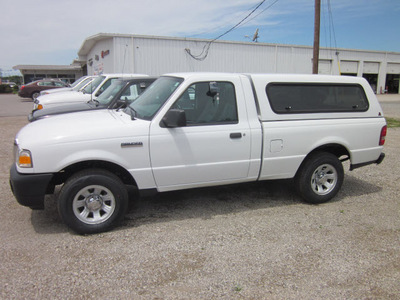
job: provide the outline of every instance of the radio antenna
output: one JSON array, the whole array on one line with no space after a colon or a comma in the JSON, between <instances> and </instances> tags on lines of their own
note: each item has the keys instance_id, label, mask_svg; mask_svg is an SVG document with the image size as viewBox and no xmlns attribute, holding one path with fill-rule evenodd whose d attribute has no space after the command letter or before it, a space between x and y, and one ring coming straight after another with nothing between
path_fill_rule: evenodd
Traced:
<instances>
[{"instance_id":1,"label":"radio antenna","mask_svg":"<svg viewBox=\"0 0 400 300\"><path fill-rule=\"evenodd\" d=\"M128 45L127 43L125 46L124 56L122 68L122 73L121 71L122 75L124 72L124 68L125 64L126 56Z\"/></svg>"},{"instance_id":2,"label":"radio antenna","mask_svg":"<svg viewBox=\"0 0 400 300\"><path fill-rule=\"evenodd\" d=\"M257 28L253 36L253 37L252 41L257 43L258 42L259 34L258 36L259 29Z\"/></svg>"}]
</instances>

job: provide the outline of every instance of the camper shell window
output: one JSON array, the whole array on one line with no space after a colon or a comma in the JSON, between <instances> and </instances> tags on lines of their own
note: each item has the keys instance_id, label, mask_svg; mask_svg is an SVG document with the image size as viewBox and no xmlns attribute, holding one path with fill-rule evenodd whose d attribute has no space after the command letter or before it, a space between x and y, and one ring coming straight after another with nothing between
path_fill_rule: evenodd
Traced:
<instances>
[{"instance_id":1,"label":"camper shell window","mask_svg":"<svg viewBox=\"0 0 400 300\"><path fill-rule=\"evenodd\" d=\"M357 84L298 83L271 83L266 86L266 91L269 102L273 111L278 114L305 113L345 112L363 112L368 110L369 104L363 88Z\"/></svg>"}]
</instances>

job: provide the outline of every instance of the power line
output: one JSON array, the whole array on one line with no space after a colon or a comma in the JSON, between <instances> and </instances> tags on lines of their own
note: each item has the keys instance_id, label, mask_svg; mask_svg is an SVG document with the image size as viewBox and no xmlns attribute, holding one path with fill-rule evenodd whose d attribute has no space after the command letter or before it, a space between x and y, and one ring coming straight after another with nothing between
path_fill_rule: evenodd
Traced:
<instances>
[{"instance_id":1,"label":"power line","mask_svg":"<svg viewBox=\"0 0 400 300\"><path fill-rule=\"evenodd\" d=\"M237 19L238 16L234 16L234 17L229 18L229 20L223 23L225 24L223 25L216 26L210 29L196 34L190 35L187 37L195 37L200 36L205 34L209 34L217 31L223 28L225 28ZM245 11L242 13L240 13L239 17L245 16L248 12L254 9L258 4L256 4L246 11Z\"/></svg>"},{"instance_id":2,"label":"power line","mask_svg":"<svg viewBox=\"0 0 400 300\"><path fill-rule=\"evenodd\" d=\"M240 25L242 26L246 24L254 19L264 12L270 8L280 0L276 0L268 6L257 14L245 22L244 22Z\"/></svg>"},{"instance_id":3,"label":"power line","mask_svg":"<svg viewBox=\"0 0 400 300\"><path fill-rule=\"evenodd\" d=\"M331 4L330 0L327 0L329 16L329 20L330 38L330 43L331 41L331 31L333 34L335 50L335 53L337 57L338 68L339 70L339 74L341 74L340 60L339 56L339 52L337 47L336 36L334 27L333 16L332 11ZM331 29L332 27L332 31Z\"/></svg>"},{"instance_id":4,"label":"power line","mask_svg":"<svg viewBox=\"0 0 400 300\"><path fill-rule=\"evenodd\" d=\"M332 30L333 36L335 49L337 50L336 36L335 31L333 19L331 4L330 0L327 0L329 16L329 28L331 28L333 29L329 31L331 32ZM330 39L331 41L331 36Z\"/></svg>"},{"instance_id":5,"label":"power line","mask_svg":"<svg viewBox=\"0 0 400 300\"><path fill-rule=\"evenodd\" d=\"M194 59L199 61L203 61L208 55L211 44L223 36L227 34L237 28L247 19L267 0L263 0L244 18L234 26L222 34L210 41L205 44L203 48L201 53L197 55L193 55L190 50L191 49L186 48L185 50L188 54L190 56ZM277 3L278 0L276 0Z\"/></svg>"}]
</instances>

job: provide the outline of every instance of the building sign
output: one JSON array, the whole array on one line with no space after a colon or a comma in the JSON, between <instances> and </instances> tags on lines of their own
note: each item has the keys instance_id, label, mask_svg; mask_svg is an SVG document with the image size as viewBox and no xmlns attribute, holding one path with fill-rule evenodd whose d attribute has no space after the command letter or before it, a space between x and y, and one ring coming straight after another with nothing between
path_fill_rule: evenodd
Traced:
<instances>
[{"instance_id":1,"label":"building sign","mask_svg":"<svg viewBox=\"0 0 400 300\"><path fill-rule=\"evenodd\" d=\"M96 64L94 67L94 71L93 74L95 75L99 75L103 74L104 70L104 68L103 63L98 63L100 64Z\"/></svg>"},{"instance_id":2,"label":"building sign","mask_svg":"<svg viewBox=\"0 0 400 300\"><path fill-rule=\"evenodd\" d=\"M101 52L101 57L103 58L109 54L110 52L110 50L106 50Z\"/></svg>"}]
</instances>

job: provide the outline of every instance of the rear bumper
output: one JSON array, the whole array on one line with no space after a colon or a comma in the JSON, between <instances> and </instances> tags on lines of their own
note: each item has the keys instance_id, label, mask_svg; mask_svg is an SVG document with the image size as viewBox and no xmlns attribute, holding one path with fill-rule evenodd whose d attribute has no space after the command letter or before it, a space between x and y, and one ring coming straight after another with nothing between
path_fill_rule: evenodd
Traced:
<instances>
[{"instance_id":1,"label":"rear bumper","mask_svg":"<svg viewBox=\"0 0 400 300\"><path fill-rule=\"evenodd\" d=\"M10 170L10 186L13 193L19 204L29 207L33 209L44 209L44 199L49 183L53 177L53 174L22 174L17 171L15 164L13 164Z\"/></svg>"},{"instance_id":2,"label":"rear bumper","mask_svg":"<svg viewBox=\"0 0 400 300\"><path fill-rule=\"evenodd\" d=\"M376 161L367 162L358 164L351 164L350 169L351 171L357 168L359 168L367 165L374 164L379 164L383 162L381 161L383 161L385 157L385 153L381 153L379 157Z\"/></svg>"}]
</instances>

